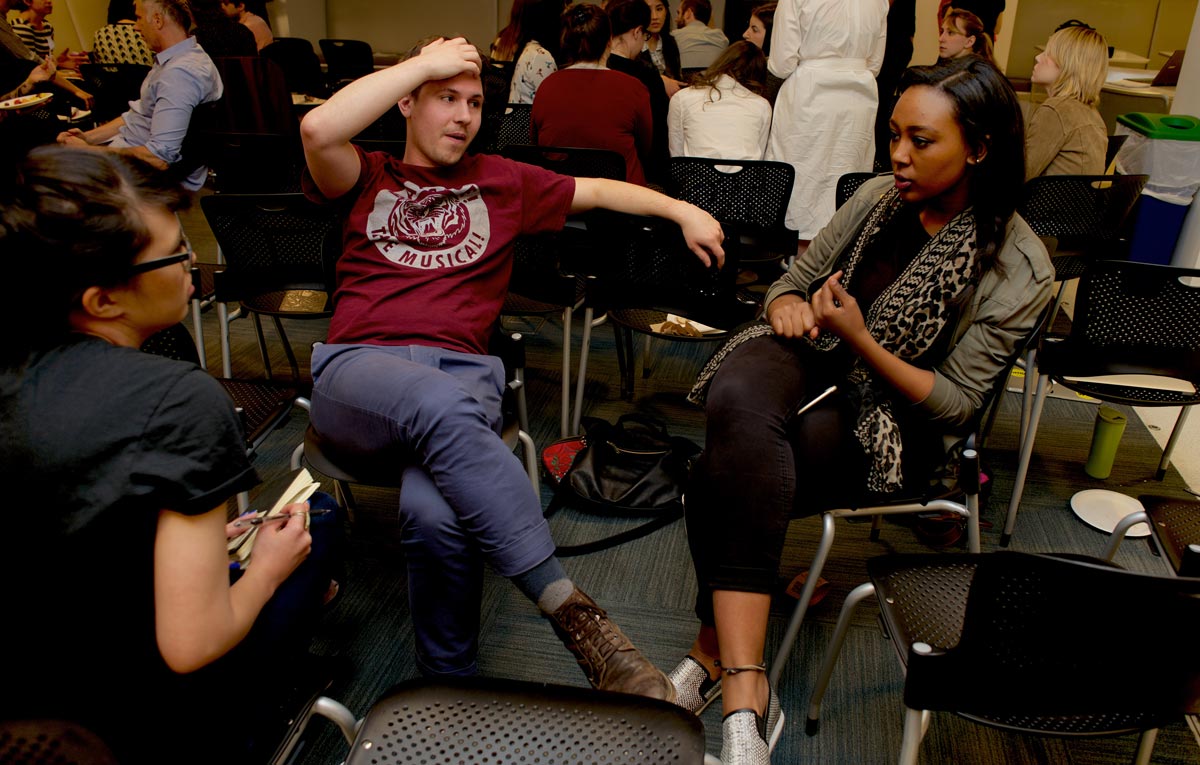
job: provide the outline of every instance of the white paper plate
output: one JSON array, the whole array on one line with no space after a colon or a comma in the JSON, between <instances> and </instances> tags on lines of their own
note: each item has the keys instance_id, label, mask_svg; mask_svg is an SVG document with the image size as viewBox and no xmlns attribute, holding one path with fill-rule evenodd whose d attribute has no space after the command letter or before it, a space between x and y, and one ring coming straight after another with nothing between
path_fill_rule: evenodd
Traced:
<instances>
[{"instance_id":1,"label":"white paper plate","mask_svg":"<svg viewBox=\"0 0 1200 765\"><path fill-rule=\"evenodd\" d=\"M1138 499L1113 491L1104 489L1091 489L1078 492L1071 497L1070 504L1074 514L1091 527L1110 534L1118 523L1131 513L1145 511ZM1150 535L1151 531L1145 523L1140 523L1131 527L1125 536L1129 538L1142 538Z\"/></svg>"},{"instance_id":2,"label":"white paper plate","mask_svg":"<svg viewBox=\"0 0 1200 765\"><path fill-rule=\"evenodd\" d=\"M26 96L23 96L5 100L0 102L0 110L17 110L24 109L43 104L53 99L53 94L45 93Z\"/></svg>"}]
</instances>

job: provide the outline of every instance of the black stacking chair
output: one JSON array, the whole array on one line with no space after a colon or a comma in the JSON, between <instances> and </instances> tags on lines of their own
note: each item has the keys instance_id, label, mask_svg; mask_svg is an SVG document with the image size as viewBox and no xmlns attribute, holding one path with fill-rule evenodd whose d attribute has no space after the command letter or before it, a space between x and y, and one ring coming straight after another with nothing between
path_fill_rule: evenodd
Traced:
<instances>
[{"instance_id":1,"label":"black stacking chair","mask_svg":"<svg viewBox=\"0 0 1200 765\"><path fill-rule=\"evenodd\" d=\"M1021 446L1017 473L1001 544L1007 546L1013 532L1043 405L1051 382L1102 401L1135 406L1178 406L1183 408L1165 448L1156 473L1157 480L1164 478L1173 449L1192 406L1200 402L1200 285L1200 270L1123 261L1098 261L1087 270L1080 281L1072 325L1069 336L1043 336L1038 353L1038 381L1029 424ZM1090 379L1110 375L1146 375L1160 378L1167 387Z\"/></svg>"},{"instance_id":2,"label":"black stacking chair","mask_svg":"<svg viewBox=\"0 0 1200 765\"><path fill-rule=\"evenodd\" d=\"M668 702L624 694L600 692L584 688L478 677L437 680L413 679L393 687L372 705L365 718L357 724L350 710L326 697L319 698L312 711L335 721L351 747L345 765L367 765L380 762L469 762L473 765L506 765L519 762L536 763L592 762L613 765L645 765L658 762L697 765L703 764L705 747L703 728L697 717Z\"/></svg>"},{"instance_id":3,"label":"black stacking chair","mask_svg":"<svg viewBox=\"0 0 1200 765\"><path fill-rule=\"evenodd\" d=\"M362 40L321 38L318 43L326 62L327 74L331 88L336 90L347 83L374 71L374 54L370 44Z\"/></svg>"},{"instance_id":4,"label":"black stacking chair","mask_svg":"<svg viewBox=\"0 0 1200 765\"><path fill-rule=\"evenodd\" d=\"M773 263L795 254L797 234L786 227L785 217L794 181L794 168L788 163L772 161L728 160L691 157L672 157L669 163L666 192L671 196L688 202L706 211L738 238L743 268L761 262Z\"/></svg>"},{"instance_id":5,"label":"black stacking chair","mask_svg":"<svg viewBox=\"0 0 1200 765\"><path fill-rule=\"evenodd\" d=\"M139 100L141 86L151 67L139 64L80 64L79 71L85 82L84 89L95 97L95 102L92 111L97 124L102 124L119 116L129 109L129 102Z\"/></svg>"},{"instance_id":6,"label":"black stacking chair","mask_svg":"<svg viewBox=\"0 0 1200 765\"><path fill-rule=\"evenodd\" d=\"M357 504L350 488L351 484L399 488L403 465L412 461L412 455L402 450L368 454L353 451L352 445L337 445L324 438L310 425L306 432L304 442L293 452L291 466L294 471L305 461L320 473L334 480L339 493L339 503L346 508L352 521L357 513ZM524 383L525 354L523 337L518 333L508 334L496 331L490 341L489 352L504 361L507 382L502 401L503 418L502 439L514 450L519 443L522 448L523 463L535 493L540 495L537 450L530 434Z\"/></svg>"},{"instance_id":7,"label":"black stacking chair","mask_svg":"<svg viewBox=\"0 0 1200 765\"><path fill-rule=\"evenodd\" d=\"M1200 628L1200 580L1132 574L1093 559L1069 559L1011 552L980 555L894 555L868 560L869 582L853 590L842 610L815 685L808 712L808 734L817 733L822 699L857 604L875 594L885 628L906 671L904 733L899 762L914 765L931 711L952 711L965 719L1007 731L1079 738L1141 734L1132 762L1149 763L1157 728L1186 714L1200 713L1200 656L1195 649L1195 636ZM1152 636L1153 666L1147 671L1113 671L1113 657L1126 655L1130 647L1144 644Z\"/></svg>"},{"instance_id":8,"label":"black stacking chair","mask_svg":"<svg viewBox=\"0 0 1200 765\"><path fill-rule=\"evenodd\" d=\"M587 216L587 225L596 243L596 255L583 269L589 277L589 302L607 312L617 337L616 349L622 377L621 392L625 399L632 400L634 385L633 333L682 342L718 342L728 338L729 330L753 318L760 309L761 296L740 292L735 284L740 265L739 241L727 231L723 243L725 266L705 266L687 246L679 228L674 222L597 210ZM710 326L718 331L697 336L677 334L662 326L669 314Z\"/></svg>"},{"instance_id":9,"label":"black stacking chair","mask_svg":"<svg viewBox=\"0 0 1200 765\"><path fill-rule=\"evenodd\" d=\"M1141 495L1138 499L1145 510L1130 514L1120 521L1112 533L1111 540L1104 556L1106 560L1112 561L1127 532L1138 523L1146 523L1171 575L1200 578L1200 501L1153 495Z\"/></svg>"},{"instance_id":10,"label":"black stacking chair","mask_svg":"<svg viewBox=\"0 0 1200 765\"><path fill-rule=\"evenodd\" d=\"M299 367L280 318L307 319L329 317L332 313L330 301L334 280L333 268L341 252L341 222L336 210L314 204L301 194L220 194L203 197L200 204L216 239L225 267L213 275L219 317L224 375L231 376L229 341L229 321L246 315L253 317L267 376L272 377L260 316L271 316L283 344L295 381L299 381ZM230 314L227 304L237 301L239 308Z\"/></svg>"},{"instance_id":11,"label":"black stacking chair","mask_svg":"<svg viewBox=\"0 0 1200 765\"><path fill-rule=\"evenodd\" d=\"M586 299L585 279L577 275L576 263L589 246L590 238L583 228L570 224L563 231L519 238L515 243L513 271L501 316L547 316L560 313L563 322L560 437L579 432L579 417L594 311ZM625 161L617 152L586 148L538 147L523 142L506 146L501 154L507 158L545 168L564 175L625 180ZM573 315L583 308L583 337L580 354L575 416L571 417L570 399L572 326Z\"/></svg>"},{"instance_id":12,"label":"black stacking chair","mask_svg":"<svg viewBox=\"0 0 1200 765\"><path fill-rule=\"evenodd\" d=\"M841 207L864 184L873 178L878 177L877 173L869 172L853 172L841 176L837 183L835 191L835 209Z\"/></svg>"},{"instance_id":13,"label":"black stacking chair","mask_svg":"<svg viewBox=\"0 0 1200 765\"><path fill-rule=\"evenodd\" d=\"M285 75L288 90L293 93L300 93L324 98L329 92L322 75L320 60L310 42L304 38L282 37L276 36L274 41L260 50L259 55L271 60L280 66Z\"/></svg>"}]
</instances>

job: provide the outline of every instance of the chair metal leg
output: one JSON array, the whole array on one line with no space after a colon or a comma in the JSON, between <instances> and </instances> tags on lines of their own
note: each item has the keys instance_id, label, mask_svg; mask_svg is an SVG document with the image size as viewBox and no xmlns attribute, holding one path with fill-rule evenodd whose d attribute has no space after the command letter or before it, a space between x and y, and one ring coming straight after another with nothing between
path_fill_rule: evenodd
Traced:
<instances>
[{"instance_id":1,"label":"chair metal leg","mask_svg":"<svg viewBox=\"0 0 1200 765\"><path fill-rule=\"evenodd\" d=\"M252 312L251 314L255 329L261 358L264 366L266 379L270 380L273 379L272 369L259 314Z\"/></svg>"},{"instance_id":2,"label":"chair metal leg","mask_svg":"<svg viewBox=\"0 0 1200 765\"><path fill-rule=\"evenodd\" d=\"M238 493L236 496L239 515L246 513L250 508L248 496L248 492L243 491Z\"/></svg>"},{"instance_id":3,"label":"chair metal leg","mask_svg":"<svg viewBox=\"0 0 1200 765\"><path fill-rule=\"evenodd\" d=\"M570 406L571 378L571 345L572 321L573 309L568 306L563 309L562 316L563 331L562 346L561 391L560 424L560 438L565 438L570 434L569 430L571 418Z\"/></svg>"},{"instance_id":4,"label":"chair metal leg","mask_svg":"<svg viewBox=\"0 0 1200 765\"><path fill-rule=\"evenodd\" d=\"M903 735L899 760L900 765L916 765L919 748L923 738L923 718L927 715L923 711L911 709L906 707L905 712Z\"/></svg>"},{"instance_id":5,"label":"chair metal leg","mask_svg":"<svg viewBox=\"0 0 1200 765\"><path fill-rule=\"evenodd\" d=\"M1014 484L1000 545L1007 547L1011 539L1028 470L1040 418L1049 384L1049 375L1040 375L1028 430L1021 445L1017 472Z\"/></svg>"},{"instance_id":6,"label":"chair metal leg","mask_svg":"<svg viewBox=\"0 0 1200 765\"><path fill-rule=\"evenodd\" d=\"M648 379L652 372L651 360L652 340L652 335L647 334L644 339L642 379Z\"/></svg>"},{"instance_id":7,"label":"chair metal leg","mask_svg":"<svg viewBox=\"0 0 1200 765\"><path fill-rule=\"evenodd\" d=\"M536 448L535 444L531 436L523 430L519 430L517 435L518 439L522 446L524 462L525 467L535 494L540 497L540 486L539 481Z\"/></svg>"},{"instance_id":8,"label":"chair metal leg","mask_svg":"<svg viewBox=\"0 0 1200 765\"><path fill-rule=\"evenodd\" d=\"M283 324L278 316L273 316L272 319L277 332L283 345L284 351L293 375L293 381L299 382L300 378L299 365L284 328Z\"/></svg>"},{"instance_id":9,"label":"chair metal leg","mask_svg":"<svg viewBox=\"0 0 1200 765\"><path fill-rule=\"evenodd\" d=\"M818 580L834 540L836 519L829 513L821 513L822 532L817 551L810 566L807 579L799 600L794 610L787 629L778 649L769 674L769 681L772 687L778 688L779 679L791 652L816 586Z\"/></svg>"},{"instance_id":10,"label":"chair metal leg","mask_svg":"<svg viewBox=\"0 0 1200 765\"><path fill-rule=\"evenodd\" d=\"M570 431L568 435L581 433L581 422L583 399L593 320L594 310L590 305L584 308L583 328L578 371L576 385L574 411Z\"/></svg>"},{"instance_id":11,"label":"chair metal leg","mask_svg":"<svg viewBox=\"0 0 1200 765\"><path fill-rule=\"evenodd\" d=\"M1036 348L1032 347L1027 351L1025 363L1025 374L1023 382L1021 418L1019 423L1018 444L1023 444L1027 434L1031 417L1035 393L1036 375Z\"/></svg>"},{"instance_id":12,"label":"chair metal leg","mask_svg":"<svg viewBox=\"0 0 1200 765\"><path fill-rule=\"evenodd\" d=\"M1136 524L1144 522L1149 523L1148 513L1141 511L1129 514L1119 521L1112 531L1109 544L1104 554L1104 559L1109 561L1113 560L1117 551L1124 539L1129 529Z\"/></svg>"},{"instance_id":13,"label":"chair metal leg","mask_svg":"<svg viewBox=\"0 0 1200 765\"><path fill-rule=\"evenodd\" d=\"M201 368L207 371L207 358L201 314L201 304L199 298L194 298L191 302L191 307L193 327L193 335L198 358Z\"/></svg>"},{"instance_id":14,"label":"chair metal leg","mask_svg":"<svg viewBox=\"0 0 1200 765\"><path fill-rule=\"evenodd\" d=\"M1158 732L1158 729L1150 729L1142 732L1135 752L1134 765L1150 765L1152 752L1155 745Z\"/></svg>"},{"instance_id":15,"label":"chair metal leg","mask_svg":"<svg viewBox=\"0 0 1200 765\"><path fill-rule=\"evenodd\" d=\"M1191 407L1185 407L1182 408L1172 432L1165 447L1156 475L1157 480L1162 481L1170 464L1170 458L1179 437L1186 423L1187 418L1191 411Z\"/></svg>"},{"instance_id":16,"label":"chair metal leg","mask_svg":"<svg viewBox=\"0 0 1200 765\"><path fill-rule=\"evenodd\" d=\"M228 304L223 302L218 302L217 307L222 359L222 374L224 378L232 378L231 363L231 356L229 326L231 318L228 308Z\"/></svg>"},{"instance_id":17,"label":"chair metal leg","mask_svg":"<svg viewBox=\"0 0 1200 765\"><path fill-rule=\"evenodd\" d=\"M875 586L868 582L857 587L849 593L839 615L834 632L827 647L813 692L809 704L805 731L807 735L815 735L819 729L819 717L823 696L828 687L834 666L839 655L855 611L862 600L875 594Z\"/></svg>"},{"instance_id":18,"label":"chair metal leg","mask_svg":"<svg viewBox=\"0 0 1200 765\"><path fill-rule=\"evenodd\" d=\"M304 444L302 442L296 446L291 455L289 465L291 470L295 471L301 468L304 451Z\"/></svg>"}]
</instances>

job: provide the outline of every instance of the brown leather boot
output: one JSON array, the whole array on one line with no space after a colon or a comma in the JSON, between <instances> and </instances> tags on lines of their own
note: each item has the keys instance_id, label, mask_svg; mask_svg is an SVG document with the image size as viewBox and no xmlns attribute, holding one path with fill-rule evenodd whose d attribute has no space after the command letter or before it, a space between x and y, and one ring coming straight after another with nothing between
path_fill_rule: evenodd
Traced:
<instances>
[{"instance_id":1,"label":"brown leather boot","mask_svg":"<svg viewBox=\"0 0 1200 765\"><path fill-rule=\"evenodd\" d=\"M639 695L674 702L675 690L665 675L651 664L607 615L587 594L576 588L570 597L549 617L556 632L564 644L574 655L591 684L597 689Z\"/></svg>"}]
</instances>

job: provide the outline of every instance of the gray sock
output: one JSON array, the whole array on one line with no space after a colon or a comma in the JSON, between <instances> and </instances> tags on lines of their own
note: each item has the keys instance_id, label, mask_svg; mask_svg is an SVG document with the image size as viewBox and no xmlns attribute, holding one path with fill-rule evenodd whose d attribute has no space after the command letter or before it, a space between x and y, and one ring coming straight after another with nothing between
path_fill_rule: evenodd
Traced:
<instances>
[{"instance_id":1,"label":"gray sock","mask_svg":"<svg viewBox=\"0 0 1200 765\"><path fill-rule=\"evenodd\" d=\"M553 582L545 588L537 601L537 605L543 613L552 614L571 596L575 589L574 583L569 579L564 578Z\"/></svg>"},{"instance_id":2,"label":"gray sock","mask_svg":"<svg viewBox=\"0 0 1200 765\"><path fill-rule=\"evenodd\" d=\"M574 585L556 557L552 555L529 571L510 577L510 580L532 601L545 613L550 614L565 602L574 590Z\"/></svg>"}]
</instances>

